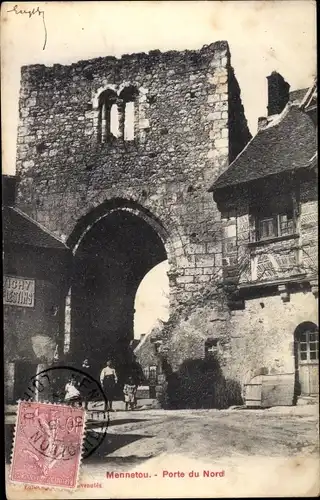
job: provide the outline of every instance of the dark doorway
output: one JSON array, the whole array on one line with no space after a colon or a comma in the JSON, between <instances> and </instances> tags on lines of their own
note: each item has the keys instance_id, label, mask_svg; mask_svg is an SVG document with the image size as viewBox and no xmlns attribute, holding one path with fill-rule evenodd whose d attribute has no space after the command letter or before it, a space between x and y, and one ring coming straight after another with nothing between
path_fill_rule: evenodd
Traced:
<instances>
[{"instance_id":1,"label":"dark doorway","mask_svg":"<svg viewBox=\"0 0 320 500\"><path fill-rule=\"evenodd\" d=\"M14 379L14 401L17 401L19 399L26 399L26 393L30 384L32 377L36 375L37 371L37 365L26 362L15 362Z\"/></svg>"},{"instance_id":2,"label":"dark doorway","mask_svg":"<svg viewBox=\"0 0 320 500\"><path fill-rule=\"evenodd\" d=\"M132 210L123 208L113 210L105 216L101 217L84 235L75 253L73 279L71 289L71 328L70 351L74 360L80 364L86 357L92 361L93 376L98 377L107 360L111 358L118 373L120 385L126 373L126 368L131 362L130 342L133 338L134 316L134 301L139 284L144 277L154 266L167 259L167 256L163 242L154 228Z\"/></svg>"}]
</instances>

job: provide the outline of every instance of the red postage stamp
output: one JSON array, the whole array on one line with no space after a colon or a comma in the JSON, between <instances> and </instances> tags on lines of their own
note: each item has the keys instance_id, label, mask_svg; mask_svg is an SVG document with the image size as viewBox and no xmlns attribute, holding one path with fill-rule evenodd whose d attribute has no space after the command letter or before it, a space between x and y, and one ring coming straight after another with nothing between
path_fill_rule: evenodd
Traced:
<instances>
[{"instance_id":1,"label":"red postage stamp","mask_svg":"<svg viewBox=\"0 0 320 500\"><path fill-rule=\"evenodd\" d=\"M84 433L85 429L85 409L70 406L46 403L28 402L19 402L17 416L10 475L11 482L30 484L47 487L76 488L81 460Z\"/></svg>"}]
</instances>

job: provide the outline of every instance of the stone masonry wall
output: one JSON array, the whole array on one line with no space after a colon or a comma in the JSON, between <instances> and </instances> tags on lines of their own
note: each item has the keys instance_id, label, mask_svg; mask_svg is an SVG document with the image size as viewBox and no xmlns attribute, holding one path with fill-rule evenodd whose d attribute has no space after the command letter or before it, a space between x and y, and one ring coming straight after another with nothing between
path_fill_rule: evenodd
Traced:
<instances>
[{"instance_id":1,"label":"stone masonry wall","mask_svg":"<svg viewBox=\"0 0 320 500\"><path fill-rule=\"evenodd\" d=\"M263 374L291 374L292 388L294 383L295 373L294 344L294 332L301 323L306 322L318 323L317 295L311 285L318 273L317 248L318 230L317 217L318 209L316 181L313 177L307 179L304 175L299 182L299 188L296 192L299 208L298 225L296 231L300 238L276 240L256 247L262 252L276 256L283 253L292 257L296 264L287 269L274 269L274 275L268 277L271 282L280 278L292 278L288 300L282 300L281 293L274 288L250 294L244 299L244 309L230 311L229 316L224 314L220 318L218 333L214 333L216 322L211 323L209 314L202 330L208 329L208 337L223 335L224 351L222 364L225 376L238 381L242 387L254 377ZM227 214L235 214L237 258L238 279L240 283L247 283L253 280L251 272L250 259L251 250L248 246L251 227L249 212L250 193L245 187L229 196L225 196L225 202L220 202L219 207L223 214L223 224L227 224ZM171 337L180 339L175 348L180 358L192 357L190 346L186 349L185 342L193 323L199 327L202 311L195 309L192 315L185 323L181 323ZM294 284L295 276L306 272L305 284ZM198 349L198 356L204 352L204 337ZM199 343L199 339L192 344L196 348ZM286 185L279 181L279 186ZM270 187L269 192L275 192Z\"/></svg>"},{"instance_id":2,"label":"stone masonry wall","mask_svg":"<svg viewBox=\"0 0 320 500\"><path fill-rule=\"evenodd\" d=\"M225 378L239 383L242 388L247 383L256 375L265 374L291 374L294 381L295 364L294 357L294 332L299 325L304 322L312 322L318 325L318 315L317 300L310 290L297 290L290 294L290 299L287 303L282 301L280 294L273 294L252 298L245 301L245 306L243 310L228 311L223 305L223 292L219 292L219 298L214 297L193 303L185 317L180 319L170 328L168 337L163 347L166 358L173 370L178 370L184 360L203 359L205 355L205 342L209 339L218 339L218 345L217 356Z\"/></svg>"},{"instance_id":3,"label":"stone masonry wall","mask_svg":"<svg viewBox=\"0 0 320 500\"><path fill-rule=\"evenodd\" d=\"M208 283L221 267L221 244L219 234L219 214L207 190L211 182L226 168L229 158L229 134L232 126L240 127L238 149L243 147L250 136L241 106L237 124L230 122L230 102L241 103L230 62L230 54L227 42L216 42L197 51L167 52L153 51L148 54L123 55L120 59L108 57L79 62L68 66L55 65L51 68L40 65L23 67L21 75L20 108L17 155L17 171L21 178L17 203L19 207L56 234L67 239L72 233L78 220L106 201L115 198L132 201L150 212L164 227L169 241L170 287L171 297L182 303ZM127 85L134 86L138 92L135 120L135 140L130 142L121 140L100 144L97 137L98 112L97 107L99 93L109 87L118 93Z\"/></svg>"},{"instance_id":4,"label":"stone masonry wall","mask_svg":"<svg viewBox=\"0 0 320 500\"><path fill-rule=\"evenodd\" d=\"M290 302L282 302L280 295L254 298L246 301L244 310L232 311L228 328L230 333L231 353L228 369L229 373L243 384L247 383L255 376L261 374L263 368L265 374L292 374L293 379L295 370L294 359L294 333L298 325L306 321L318 324L317 300L311 292L302 291L290 294Z\"/></svg>"}]
</instances>

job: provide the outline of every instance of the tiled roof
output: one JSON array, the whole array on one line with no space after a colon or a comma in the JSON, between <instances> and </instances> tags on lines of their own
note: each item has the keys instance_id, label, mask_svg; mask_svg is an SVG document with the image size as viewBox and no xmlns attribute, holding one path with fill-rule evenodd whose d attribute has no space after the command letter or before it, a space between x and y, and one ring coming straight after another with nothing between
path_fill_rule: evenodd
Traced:
<instances>
[{"instance_id":1,"label":"tiled roof","mask_svg":"<svg viewBox=\"0 0 320 500\"><path fill-rule=\"evenodd\" d=\"M308 91L308 88L304 88L306 89L300 89L289 92L289 102L293 102L292 103L296 101L300 103L305 96Z\"/></svg>"},{"instance_id":2,"label":"tiled roof","mask_svg":"<svg viewBox=\"0 0 320 500\"><path fill-rule=\"evenodd\" d=\"M305 109L306 110L311 108L312 107L317 105L317 80L316 78L312 86L310 87L301 101L300 106L301 109Z\"/></svg>"},{"instance_id":3,"label":"tiled roof","mask_svg":"<svg viewBox=\"0 0 320 500\"><path fill-rule=\"evenodd\" d=\"M69 248L61 240L52 234L45 228L25 214L16 208L5 206L3 209L3 215L2 219L3 225L3 239L4 243L12 243L22 245L27 245L35 247L41 247L46 248L67 250Z\"/></svg>"},{"instance_id":4,"label":"tiled roof","mask_svg":"<svg viewBox=\"0 0 320 500\"><path fill-rule=\"evenodd\" d=\"M312 157L307 165L308 168L313 169L317 168L318 164L318 156L317 152L316 152L313 157Z\"/></svg>"},{"instance_id":5,"label":"tiled roof","mask_svg":"<svg viewBox=\"0 0 320 500\"><path fill-rule=\"evenodd\" d=\"M246 183L261 178L287 171L297 170L306 167L317 150L316 132L315 127L310 117L297 106L291 104L286 107L284 111L267 126L259 131L230 165L228 169L220 176L210 188L209 191L214 191L228 186Z\"/></svg>"}]
</instances>

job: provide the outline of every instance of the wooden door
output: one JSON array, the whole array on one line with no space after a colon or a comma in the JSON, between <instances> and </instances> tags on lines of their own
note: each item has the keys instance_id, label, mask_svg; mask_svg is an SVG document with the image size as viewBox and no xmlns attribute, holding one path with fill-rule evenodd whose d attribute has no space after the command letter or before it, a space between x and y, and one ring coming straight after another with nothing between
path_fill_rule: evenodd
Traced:
<instances>
[{"instance_id":1,"label":"wooden door","mask_svg":"<svg viewBox=\"0 0 320 500\"><path fill-rule=\"evenodd\" d=\"M260 375L251 379L249 383L244 385L245 394L244 394L246 406L251 407L260 407L261 405L262 380L262 376Z\"/></svg>"},{"instance_id":2,"label":"wooden door","mask_svg":"<svg viewBox=\"0 0 320 500\"><path fill-rule=\"evenodd\" d=\"M298 341L298 361L299 379L301 390L301 395L317 395L319 391L318 368L319 370L319 342L318 331L312 331L307 330L300 333Z\"/></svg>"}]
</instances>

